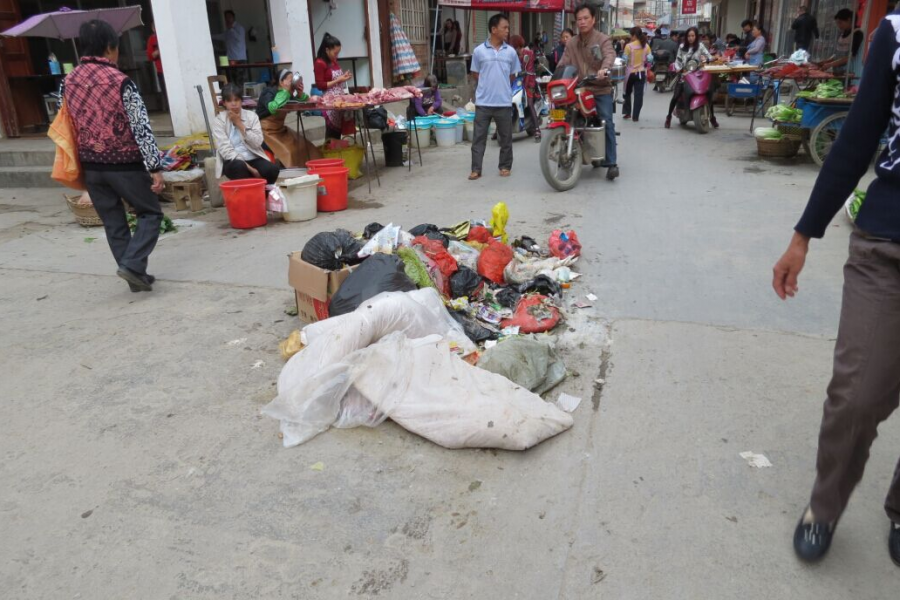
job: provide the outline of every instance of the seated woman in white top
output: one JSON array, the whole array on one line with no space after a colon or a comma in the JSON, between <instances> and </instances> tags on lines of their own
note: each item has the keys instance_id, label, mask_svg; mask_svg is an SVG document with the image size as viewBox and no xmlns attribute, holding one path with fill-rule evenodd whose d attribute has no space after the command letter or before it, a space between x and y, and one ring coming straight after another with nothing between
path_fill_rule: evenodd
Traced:
<instances>
[{"instance_id":1,"label":"seated woman in white top","mask_svg":"<svg viewBox=\"0 0 900 600\"><path fill-rule=\"evenodd\" d=\"M263 178L270 184L274 184L279 174L279 169L268 157L262 147L263 135L259 119L255 112L242 109L242 90L234 84L228 84L223 88L222 97L226 110L218 114L213 124L213 134L217 150L217 177L224 175L229 179Z\"/></svg>"}]
</instances>

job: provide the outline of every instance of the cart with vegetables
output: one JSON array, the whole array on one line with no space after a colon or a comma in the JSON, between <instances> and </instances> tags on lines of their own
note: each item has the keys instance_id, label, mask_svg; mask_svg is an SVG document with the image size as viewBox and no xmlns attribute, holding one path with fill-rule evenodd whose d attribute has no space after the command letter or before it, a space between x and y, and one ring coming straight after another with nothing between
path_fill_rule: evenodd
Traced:
<instances>
[{"instance_id":1,"label":"cart with vegetables","mask_svg":"<svg viewBox=\"0 0 900 600\"><path fill-rule=\"evenodd\" d=\"M845 121L853 100L849 97L834 97L830 98L818 97L801 97L796 100L796 107L803 111L800 126L804 148L817 165L821 166L824 162Z\"/></svg>"}]
</instances>

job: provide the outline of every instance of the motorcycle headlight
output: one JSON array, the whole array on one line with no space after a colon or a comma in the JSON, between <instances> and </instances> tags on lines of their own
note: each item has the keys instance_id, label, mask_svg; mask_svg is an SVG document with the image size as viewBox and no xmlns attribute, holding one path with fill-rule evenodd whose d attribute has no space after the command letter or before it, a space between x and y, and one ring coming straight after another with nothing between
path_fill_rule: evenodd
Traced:
<instances>
[{"instance_id":1,"label":"motorcycle headlight","mask_svg":"<svg viewBox=\"0 0 900 600\"><path fill-rule=\"evenodd\" d=\"M551 87L550 92L550 96L552 100L557 101L566 99L567 93L565 86L560 85Z\"/></svg>"}]
</instances>

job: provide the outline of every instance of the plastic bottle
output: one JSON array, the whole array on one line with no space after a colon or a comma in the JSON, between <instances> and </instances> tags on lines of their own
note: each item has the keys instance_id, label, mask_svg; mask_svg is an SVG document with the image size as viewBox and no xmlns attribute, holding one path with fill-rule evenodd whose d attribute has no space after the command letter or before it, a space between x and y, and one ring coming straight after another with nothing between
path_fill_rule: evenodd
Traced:
<instances>
[{"instance_id":1,"label":"plastic bottle","mask_svg":"<svg viewBox=\"0 0 900 600\"><path fill-rule=\"evenodd\" d=\"M48 57L48 61L50 72L51 74L56 75L61 74L61 66L54 53L50 53Z\"/></svg>"}]
</instances>

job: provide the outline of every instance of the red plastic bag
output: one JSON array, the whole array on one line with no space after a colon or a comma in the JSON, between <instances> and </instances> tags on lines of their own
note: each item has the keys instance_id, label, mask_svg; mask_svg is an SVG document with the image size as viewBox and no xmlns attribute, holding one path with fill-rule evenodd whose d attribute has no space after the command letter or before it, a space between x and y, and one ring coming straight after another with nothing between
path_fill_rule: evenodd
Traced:
<instances>
[{"instance_id":1,"label":"red plastic bag","mask_svg":"<svg viewBox=\"0 0 900 600\"><path fill-rule=\"evenodd\" d=\"M549 245L550 253L555 257L563 259L572 256L580 256L582 247L575 232L569 231L565 233L560 230L554 230L551 235L549 241Z\"/></svg>"},{"instance_id":2,"label":"red plastic bag","mask_svg":"<svg viewBox=\"0 0 900 600\"><path fill-rule=\"evenodd\" d=\"M501 328L518 326L521 334L546 332L552 329L559 323L560 317L559 310L549 302L549 297L542 295L536 294L522 297L515 308L514 317L501 321Z\"/></svg>"},{"instance_id":3,"label":"red plastic bag","mask_svg":"<svg viewBox=\"0 0 900 600\"><path fill-rule=\"evenodd\" d=\"M455 258L444 248L443 243L439 240L431 239L424 236L419 236L413 239L413 246L420 246L427 257L435 263L442 276L442 281L438 282L434 277L432 278L440 291L446 296L450 296L451 292L450 283L451 276L458 270L458 265Z\"/></svg>"},{"instance_id":4,"label":"red plastic bag","mask_svg":"<svg viewBox=\"0 0 900 600\"><path fill-rule=\"evenodd\" d=\"M475 226L470 229L467 239L467 241L473 241L481 243L487 243L494 238L490 230L481 226Z\"/></svg>"},{"instance_id":5,"label":"red plastic bag","mask_svg":"<svg viewBox=\"0 0 900 600\"><path fill-rule=\"evenodd\" d=\"M486 248L479 254L477 265L479 274L493 282L498 284L505 285L504 268L513 260L513 252L511 247L491 239Z\"/></svg>"}]
</instances>

